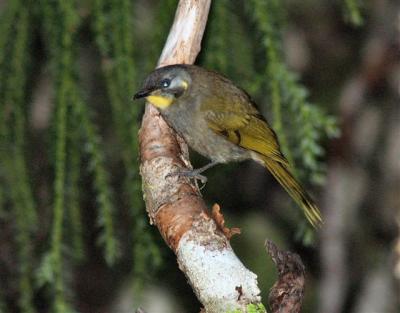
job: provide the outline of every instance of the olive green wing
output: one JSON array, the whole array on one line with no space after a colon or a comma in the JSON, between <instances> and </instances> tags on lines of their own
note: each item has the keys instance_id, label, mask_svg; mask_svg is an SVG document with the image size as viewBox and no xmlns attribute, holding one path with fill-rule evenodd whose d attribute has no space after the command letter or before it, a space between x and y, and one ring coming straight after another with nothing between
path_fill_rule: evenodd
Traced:
<instances>
[{"instance_id":1,"label":"olive green wing","mask_svg":"<svg viewBox=\"0 0 400 313\"><path fill-rule=\"evenodd\" d=\"M249 112L242 108L234 110L238 106L229 106L229 109L224 111L218 110L219 106L214 106L214 110L207 106L204 107L202 107L205 119L209 127L218 134L224 137L231 142L246 149L254 151L282 163L288 164L286 160L280 151L279 144L276 135L256 109Z\"/></svg>"}]
</instances>

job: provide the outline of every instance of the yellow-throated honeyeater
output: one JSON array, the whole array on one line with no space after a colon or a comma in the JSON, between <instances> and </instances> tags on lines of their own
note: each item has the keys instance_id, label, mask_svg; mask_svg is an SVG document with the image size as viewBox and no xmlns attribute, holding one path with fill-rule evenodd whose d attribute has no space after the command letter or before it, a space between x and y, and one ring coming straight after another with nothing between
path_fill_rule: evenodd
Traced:
<instances>
[{"instance_id":1,"label":"yellow-throated honeyeater","mask_svg":"<svg viewBox=\"0 0 400 313\"><path fill-rule=\"evenodd\" d=\"M317 206L301 185L290 172L290 165L280 150L277 136L260 113L248 94L222 75L193 65L176 64L160 68L149 74L141 90L135 94L134 99L145 97L151 104L158 108L160 112L170 126L183 137L190 147L205 157L211 159L211 163L200 169L189 172L194 176L202 179L201 172L215 164L253 159L268 169L294 200L302 209L306 217L313 226L319 226L322 221L320 212Z\"/></svg>"}]
</instances>

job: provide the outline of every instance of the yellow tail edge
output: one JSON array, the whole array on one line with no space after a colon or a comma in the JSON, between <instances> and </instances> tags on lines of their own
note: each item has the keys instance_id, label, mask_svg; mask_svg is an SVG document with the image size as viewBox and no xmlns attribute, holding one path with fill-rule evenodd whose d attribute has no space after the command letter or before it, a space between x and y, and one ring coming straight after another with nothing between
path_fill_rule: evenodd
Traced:
<instances>
[{"instance_id":1,"label":"yellow tail edge","mask_svg":"<svg viewBox=\"0 0 400 313\"><path fill-rule=\"evenodd\" d=\"M288 165L267 157L266 156L262 156L265 166L282 186L288 193L291 197L302 209L305 216L310 223L314 228L319 228L323 223L320 211L318 207L306 191L294 177L289 170Z\"/></svg>"}]
</instances>

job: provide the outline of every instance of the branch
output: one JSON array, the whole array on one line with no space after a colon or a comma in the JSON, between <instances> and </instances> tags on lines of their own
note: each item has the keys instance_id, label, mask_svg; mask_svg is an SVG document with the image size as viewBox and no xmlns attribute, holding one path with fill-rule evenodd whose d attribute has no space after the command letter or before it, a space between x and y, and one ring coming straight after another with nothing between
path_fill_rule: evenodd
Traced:
<instances>
[{"instance_id":1,"label":"branch","mask_svg":"<svg viewBox=\"0 0 400 313\"><path fill-rule=\"evenodd\" d=\"M268 253L271 257L278 270L278 280L271 289L269 296L269 304L273 313L300 313L304 295L305 279L305 269L300 257L296 254L286 251L279 250L275 244L271 241L267 240L265 244Z\"/></svg>"},{"instance_id":2,"label":"branch","mask_svg":"<svg viewBox=\"0 0 400 313\"><path fill-rule=\"evenodd\" d=\"M146 208L150 218L150 222L156 225L167 244L175 252L180 269L184 272L196 295L208 313L218 313L233 310L240 310L246 313L246 307L250 304L259 305L261 300L255 274L246 269L234 253L228 240L216 223L209 215L205 204L197 188L187 179L175 175L167 178L168 174L173 173L183 168L191 168L188 156L188 150L187 146L166 123L155 108L147 104L139 136L141 157L141 171ZM201 40L205 27L211 0L198 1L194 0L180 0L173 25L159 61L159 66L178 63L193 63L200 49Z\"/></svg>"}]
</instances>

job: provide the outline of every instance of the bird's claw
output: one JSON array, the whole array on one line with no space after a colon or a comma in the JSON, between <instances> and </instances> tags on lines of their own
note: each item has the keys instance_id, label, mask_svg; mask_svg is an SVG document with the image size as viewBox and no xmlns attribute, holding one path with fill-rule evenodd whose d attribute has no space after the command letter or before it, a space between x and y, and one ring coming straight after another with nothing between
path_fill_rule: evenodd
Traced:
<instances>
[{"instance_id":1,"label":"bird's claw","mask_svg":"<svg viewBox=\"0 0 400 313\"><path fill-rule=\"evenodd\" d=\"M196 185L198 188L197 181L200 181L204 186L207 182L207 177L203 175L202 175L196 170L181 170L183 171L179 171L171 173L166 176L166 178L175 176L186 177L192 179L194 179ZM203 185L201 189L204 187Z\"/></svg>"}]
</instances>

